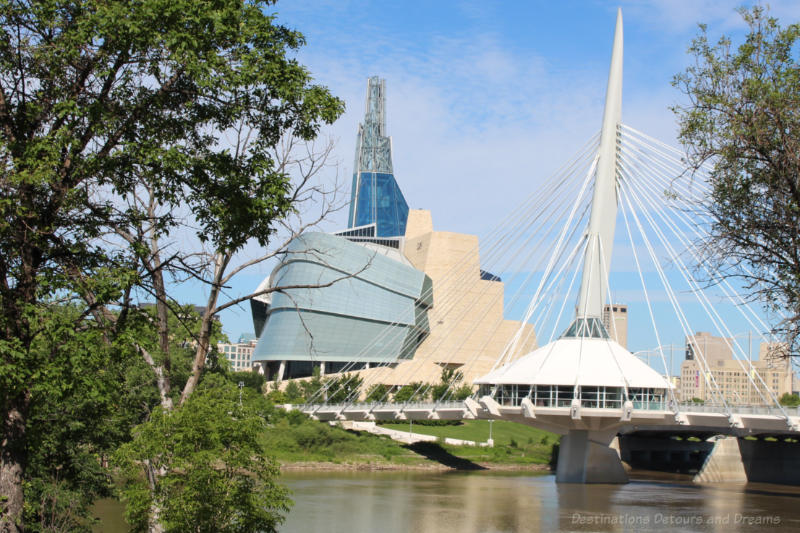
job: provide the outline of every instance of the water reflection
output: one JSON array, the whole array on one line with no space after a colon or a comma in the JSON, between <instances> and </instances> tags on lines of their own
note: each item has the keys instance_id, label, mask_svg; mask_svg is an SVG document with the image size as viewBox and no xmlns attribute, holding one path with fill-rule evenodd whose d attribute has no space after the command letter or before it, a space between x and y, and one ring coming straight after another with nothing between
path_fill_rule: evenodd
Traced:
<instances>
[{"instance_id":1,"label":"water reflection","mask_svg":"<svg viewBox=\"0 0 800 533\"><path fill-rule=\"evenodd\" d=\"M285 533L313 532L384 533L441 533L445 532L474 533L581 531L625 532L630 531L800 531L800 488L769 485L694 485L685 477L635 480L628 485L556 485L553 475L501 474L490 472L446 473L336 473L286 474L284 480L294 492L295 505L281 531Z\"/></svg>"}]
</instances>

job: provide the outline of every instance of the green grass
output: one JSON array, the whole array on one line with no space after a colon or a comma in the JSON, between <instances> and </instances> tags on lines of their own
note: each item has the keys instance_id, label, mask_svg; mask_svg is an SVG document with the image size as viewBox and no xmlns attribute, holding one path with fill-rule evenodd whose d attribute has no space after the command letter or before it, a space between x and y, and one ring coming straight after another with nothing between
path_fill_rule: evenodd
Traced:
<instances>
[{"instance_id":1,"label":"green grass","mask_svg":"<svg viewBox=\"0 0 800 533\"><path fill-rule=\"evenodd\" d=\"M433 464L431 460L407 447L386 437L360 432L347 431L324 422L315 421L296 411L289 413L275 413L270 420L270 426L261 437L267 451L282 463L303 462L329 462L345 464L383 464L412 465ZM474 462L515 464L546 464L550 462L553 444L557 442L557 436L544 431L505 421L496 421L492 430L495 447L487 448L438 444L443 453ZM413 432L482 442L488 438L489 425L487 421L465 421L459 425L443 426L425 426L413 424ZM408 423L402 424L387 424L384 426L404 431L408 431Z\"/></svg>"},{"instance_id":2,"label":"green grass","mask_svg":"<svg viewBox=\"0 0 800 533\"><path fill-rule=\"evenodd\" d=\"M333 427L326 423L315 421L297 413L273 418L269 427L262 436L262 441L266 449L282 463L297 462L322 462L345 463L387 463L406 464L423 463L425 459L391 439L366 433L358 433L346 431L338 427Z\"/></svg>"},{"instance_id":3,"label":"green grass","mask_svg":"<svg viewBox=\"0 0 800 533\"><path fill-rule=\"evenodd\" d=\"M549 432L512 422L497 420L492 425L492 437L496 446L510 446L514 440L518 445L532 443L541 443L543 438L547 437L547 443L552 444L557 440L557 436ZM465 420L460 425L442 426L428 426L412 423L412 428L414 433L481 442L485 442L489 436L489 422L485 420ZM401 423L381 424L382 427L409 432L409 423Z\"/></svg>"},{"instance_id":4,"label":"green grass","mask_svg":"<svg viewBox=\"0 0 800 533\"><path fill-rule=\"evenodd\" d=\"M553 444L558 443L558 435L546 431L507 421L494 421L492 429L492 437L496 446L491 448L468 446L454 446L442 444L443 448L453 455L476 462L514 464L549 464L552 458ZM485 442L489 435L489 422L485 420L467 420L458 425L438 426L429 426L412 423L411 427L414 433L481 442ZM404 431L409 431L409 423L394 423L381 425L384 427Z\"/></svg>"}]
</instances>

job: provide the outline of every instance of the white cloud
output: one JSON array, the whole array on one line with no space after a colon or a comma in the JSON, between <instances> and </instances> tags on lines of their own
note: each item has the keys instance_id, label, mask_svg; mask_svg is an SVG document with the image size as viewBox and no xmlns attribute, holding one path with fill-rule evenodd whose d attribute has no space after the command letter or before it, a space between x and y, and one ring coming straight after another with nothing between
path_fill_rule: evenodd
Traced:
<instances>
[{"instance_id":1,"label":"white cloud","mask_svg":"<svg viewBox=\"0 0 800 533\"><path fill-rule=\"evenodd\" d=\"M348 191L357 125L363 118L367 76L378 75L387 79L387 124L393 143L395 175L411 207L432 210L436 229L484 235L528 195L536 190L600 128L608 63L565 59L554 49L513 46L487 27L480 31L439 31L427 36L425 42L415 42L396 27L381 27L345 2L326 2L323 6L293 5L294 15L316 23L302 28L311 42L298 56L318 80L347 102L347 113L324 133L339 139L335 157L341 162L340 177ZM622 5L631 36L623 97L623 122L675 146L676 122L668 108L682 97L667 84L684 59L686 46L698 22L708 22L716 32L742 29L735 0L630 0ZM453 8L473 22L492 19L492 9L483 2L468 2ZM772 13L786 21L800 17L800 2L772 2ZM613 18L596 22L608 25L608 42L594 45L610 49ZM333 219L331 227L343 227L347 221L346 210ZM621 247L617 250L623 264L630 265L630 252ZM314 46L314 35L324 35L326 47ZM652 55L643 53L652 43L659 42ZM586 56L596 51L586 41Z\"/></svg>"},{"instance_id":2,"label":"white cloud","mask_svg":"<svg viewBox=\"0 0 800 533\"><path fill-rule=\"evenodd\" d=\"M760 4L768 8L771 15L777 17L784 25L800 20L800 4L795 0L773 0L766 2L758 2L738 0L628 0L623 3L623 10L640 20L653 26L679 32L694 30L698 23L705 23L719 31L726 32L744 29L746 25L737 11L738 7Z\"/></svg>"}]
</instances>

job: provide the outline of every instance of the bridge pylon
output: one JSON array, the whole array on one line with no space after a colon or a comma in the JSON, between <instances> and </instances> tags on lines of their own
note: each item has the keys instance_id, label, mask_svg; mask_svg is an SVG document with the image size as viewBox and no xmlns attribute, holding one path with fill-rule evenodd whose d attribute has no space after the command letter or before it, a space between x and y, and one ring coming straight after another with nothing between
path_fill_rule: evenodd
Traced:
<instances>
[{"instance_id":1,"label":"bridge pylon","mask_svg":"<svg viewBox=\"0 0 800 533\"><path fill-rule=\"evenodd\" d=\"M602 323L602 311L607 289L617 210L619 132L621 111L623 37L621 10L618 9L603 121L597 157L590 219L587 231L581 285L573 323L558 339L476 380L482 387L487 399L507 405L519 405L524 401L533 406L537 416L520 421L563 434L558 460L556 481L580 483L626 483L627 479L617 452L609 446L620 428L630 423L632 409L667 412L667 397L672 384L611 338Z\"/></svg>"}]
</instances>

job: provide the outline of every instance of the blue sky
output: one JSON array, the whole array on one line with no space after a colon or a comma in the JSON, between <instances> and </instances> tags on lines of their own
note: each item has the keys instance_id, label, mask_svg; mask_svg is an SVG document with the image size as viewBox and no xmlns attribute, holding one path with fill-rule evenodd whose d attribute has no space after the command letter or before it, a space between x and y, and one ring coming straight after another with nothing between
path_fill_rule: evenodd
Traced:
<instances>
[{"instance_id":1,"label":"blue sky","mask_svg":"<svg viewBox=\"0 0 800 533\"><path fill-rule=\"evenodd\" d=\"M335 139L340 181L349 187L357 125L362 119L367 76L378 75L387 80L387 130L392 137L395 175L411 207L432 210L435 229L482 235L492 228L517 201L536 189L599 129L617 6L623 10L625 41L623 97L623 122L677 147L675 118L669 108L684 99L669 83L689 62L686 51L700 21L708 24L710 35L741 35L743 24L735 10L742 2L719 0L655 0L612 2L590 1L408 1L400 2L321 0L302 2L279 2L271 7L280 23L304 32L308 44L298 53L298 60L309 68L315 79L347 102L344 117L322 133ZM222 314L224 329L233 339L252 328L248 306ZM800 20L800 2L784 0L770 3L770 12L784 24ZM264 266L239 279L232 292L252 290L271 268ZM329 222L331 230L347 225L345 210Z\"/></svg>"}]
</instances>

